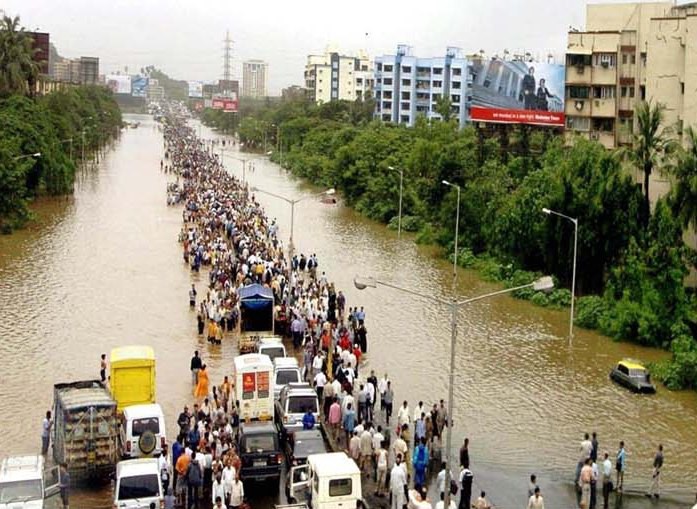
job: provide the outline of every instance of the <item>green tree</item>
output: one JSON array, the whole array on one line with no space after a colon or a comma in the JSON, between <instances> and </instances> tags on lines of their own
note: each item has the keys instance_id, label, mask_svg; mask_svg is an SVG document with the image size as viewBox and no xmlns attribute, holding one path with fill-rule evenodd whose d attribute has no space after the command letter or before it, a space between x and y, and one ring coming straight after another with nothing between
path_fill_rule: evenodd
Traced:
<instances>
[{"instance_id":1,"label":"green tree","mask_svg":"<svg viewBox=\"0 0 697 509\"><path fill-rule=\"evenodd\" d=\"M664 164L675 148L675 143L667 129L662 126L664 116L665 106L659 103L641 102L635 107L637 131L632 135L633 139L632 147L623 152L639 171L643 173L643 186L644 200L641 220L644 226L648 227L650 215L650 194L649 189L651 173Z\"/></svg>"},{"instance_id":2,"label":"green tree","mask_svg":"<svg viewBox=\"0 0 697 509\"><path fill-rule=\"evenodd\" d=\"M687 147L679 152L676 163L670 170L672 176L674 180L670 195L671 204L674 212L679 219L683 227L686 228L690 225L697 228L697 133L692 127L688 127L685 132L685 136L687 139Z\"/></svg>"},{"instance_id":3,"label":"green tree","mask_svg":"<svg viewBox=\"0 0 697 509\"><path fill-rule=\"evenodd\" d=\"M440 97L436 102L435 111L440 115L441 119L445 122L449 122L452 116L452 105L451 100L447 97Z\"/></svg>"},{"instance_id":4,"label":"green tree","mask_svg":"<svg viewBox=\"0 0 697 509\"><path fill-rule=\"evenodd\" d=\"M31 93L39 73L39 66L34 60L33 42L31 36L19 24L19 17L13 17L3 16L0 26L0 95L21 94Z\"/></svg>"}]
</instances>

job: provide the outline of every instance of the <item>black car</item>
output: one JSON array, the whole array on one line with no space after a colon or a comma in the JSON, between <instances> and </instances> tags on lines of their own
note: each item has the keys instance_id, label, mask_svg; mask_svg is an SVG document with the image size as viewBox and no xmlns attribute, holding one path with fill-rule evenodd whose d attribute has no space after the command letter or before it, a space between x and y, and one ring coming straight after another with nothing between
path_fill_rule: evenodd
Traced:
<instances>
[{"instance_id":1,"label":"black car","mask_svg":"<svg viewBox=\"0 0 697 509\"><path fill-rule=\"evenodd\" d=\"M328 452L324 437L319 429L314 429L310 430L298 430L288 435L288 439L286 443L286 455L288 466L294 466L306 463L309 455L314 454L320 454Z\"/></svg>"},{"instance_id":2,"label":"black car","mask_svg":"<svg viewBox=\"0 0 697 509\"><path fill-rule=\"evenodd\" d=\"M281 473L281 468L283 461L283 455L279 441L278 433L273 423L269 422L261 422L241 423L238 442L241 462L241 470L240 475L243 480L279 480Z\"/></svg>"}]
</instances>

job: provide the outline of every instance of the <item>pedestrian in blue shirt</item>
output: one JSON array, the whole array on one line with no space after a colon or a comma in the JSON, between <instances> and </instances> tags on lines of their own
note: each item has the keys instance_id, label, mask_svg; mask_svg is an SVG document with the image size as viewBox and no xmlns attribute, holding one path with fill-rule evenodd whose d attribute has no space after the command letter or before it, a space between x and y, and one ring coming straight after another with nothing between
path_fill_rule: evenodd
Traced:
<instances>
[{"instance_id":1,"label":"pedestrian in blue shirt","mask_svg":"<svg viewBox=\"0 0 697 509\"><path fill-rule=\"evenodd\" d=\"M314 429L316 422L315 416L314 415L309 407L308 407L304 416L303 417L302 421L303 425L303 429L308 430Z\"/></svg>"}]
</instances>

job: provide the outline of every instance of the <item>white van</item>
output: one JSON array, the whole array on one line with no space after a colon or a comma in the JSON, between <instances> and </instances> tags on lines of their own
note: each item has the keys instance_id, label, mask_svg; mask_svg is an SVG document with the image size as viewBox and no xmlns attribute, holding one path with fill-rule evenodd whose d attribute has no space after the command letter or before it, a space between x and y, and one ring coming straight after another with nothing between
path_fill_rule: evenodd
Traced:
<instances>
[{"instance_id":1,"label":"white van","mask_svg":"<svg viewBox=\"0 0 697 509\"><path fill-rule=\"evenodd\" d=\"M274 398L278 399L280 393L282 388L289 383L298 383L302 381L300 368L297 359L293 357L279 357L273 360L274 364Z\"/></svg>"},{"instance_id":2,"label":"white van","mask_svg":"<svg viewBox=\"0 0 697 509\"><path fill-rule=\"evenodd\" d=\"M310 509L335 509L340 507L350 509L355 508L357 501L362 501L361 473L355 462L343 452L310 455L306 464L291 468L291 481L288 496L290 503L310 501Z\"/></svg>"},{"instance_id":3,"label":"white van","mask_svg":"<svg viewBox=\"0 0 697 509\"><path fill-rule=\"evenodd\" d=\"M276 336L269 337L264 337L260 338L257 344L257 353L268 355L272 361L278 358L286 357L286 350L281 338Z\"/></svg>"},{"instance_id":4,"label":"white van","mask_svg":"<svg viewBox=\"0 0 697 509\"><path fill-rule=\"evenodd\" d=\"M122 461L117 464L113 508L140 509L149 509L151 503L155 503L156 507L160 507L164 500L164 496L161 484L158 460L154 458L143 458Z\"/></svg>"},{"instance_id":5,"label":"white van","mask_svg":"<svg viewBox=\"0 0 697 509\"><path fill-rule=\"evenodd\" d=\"M46 470L43 456L37 455L5 457L0 465L0 508L43 509L45 499L58 494L60 490L60 476L59 467L53 467Z\"/></svg>"},{"instance_id":6,"label":"white van","mask_svg":"<svg viewBox=\"0 0 697 509\"><path fill-rule=\"evenodd\" d=\"M234 358L234 369L233 374L235 399L240 403L239 416L240 420L272 420L274 415L274 366L268 355L252 353L238 356Z\"/></svg>"},{"instance_id":7,"label":"white van","mask_svg":"<svg viewBox=\"0 0 697 509\"><path fill-rule=\"evenodd\" d=\"M126 407L123 412L123 418L120 429L122 457L127 458L132 458L152 456L159 456L166 445L166 429L164 415L160 404L144 404Z\"/></svg>"}]
</instances>

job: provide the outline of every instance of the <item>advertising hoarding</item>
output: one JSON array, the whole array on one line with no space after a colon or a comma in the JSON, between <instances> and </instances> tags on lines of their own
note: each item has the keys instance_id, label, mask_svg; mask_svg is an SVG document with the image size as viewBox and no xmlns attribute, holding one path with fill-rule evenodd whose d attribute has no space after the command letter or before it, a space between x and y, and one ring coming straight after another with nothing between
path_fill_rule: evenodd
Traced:
<instances>
[{"instance_id":1,"label":"advertising hoarding","mask_svg":"<svg viewBox=\"0 0 697 509\"><path fill-rule=\"evenodd\" d=\"M131 76L127 75L107 75L105 80L108 88L115 94L131 94Z\"/></svg>"},{"instance_id":2,"label":"advertising hoarding","mask_svg":"<svg viewBox=\"0 0 697 509\"><path fill-rule=\"evenodd\" d=\"M188 96L192 98L203 98L203 82L199 81L188 81Z\"/></svg>"},{"instance_id":3,"label":"advertising hoarding","mask_svg":"<svg viewBox=\"0 0 697 509\"><path fill-rule=\"evenodd\" d=\"M471 66L472 80L472 91L470 113L470 120L475 121L506 123L520 123L563 127L565 122L564 107L565 69L563 65L541 62L508 61L497 59L474 59Z\"/></svg>"},{"instance_id":4,"label":"advertising hoarding","mask_svg":"<svg viewBox=\"0 0 697 509\"><path fill-rule=\"evenodd\" d=\"M147 97L148 80L149 81L147 77L136 76L131 79L132 91L132 96L137 97Z\"/></svg>"},{"instance_id":5,"label":"advertising hoarding","mask_svg":"<svg viewBox=\"0 0 697 509\"><path fill-rule=\"evenodd\" d=\"M225 97L216 96L212 98L211 107L214 109L221 109L226 112L238 112L238 102L237 98Z\"/></svg>"}]
</instances>

